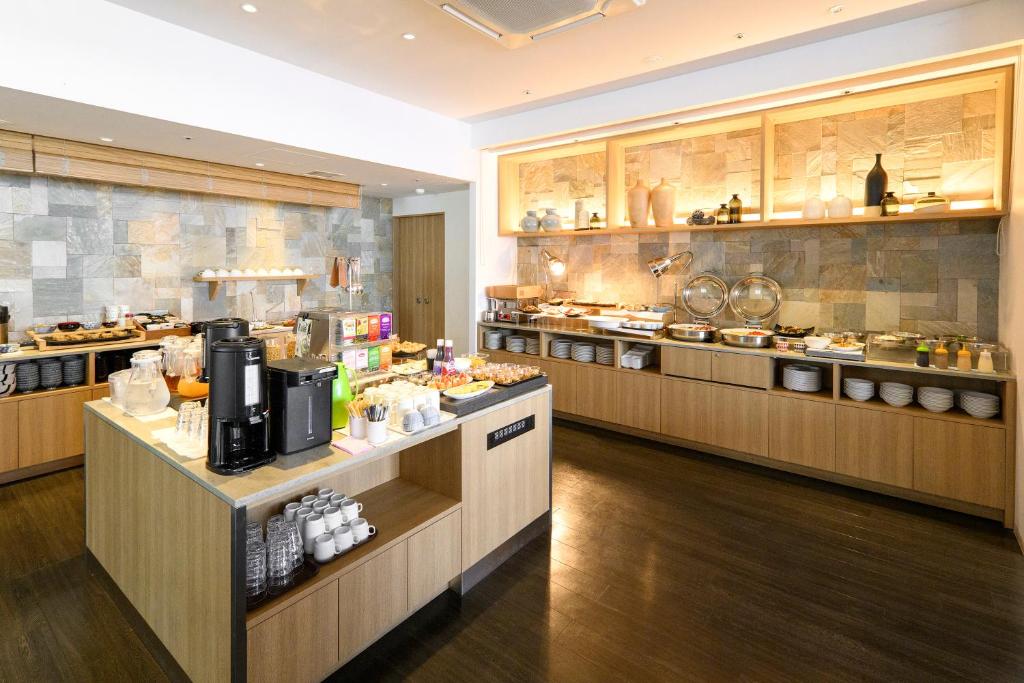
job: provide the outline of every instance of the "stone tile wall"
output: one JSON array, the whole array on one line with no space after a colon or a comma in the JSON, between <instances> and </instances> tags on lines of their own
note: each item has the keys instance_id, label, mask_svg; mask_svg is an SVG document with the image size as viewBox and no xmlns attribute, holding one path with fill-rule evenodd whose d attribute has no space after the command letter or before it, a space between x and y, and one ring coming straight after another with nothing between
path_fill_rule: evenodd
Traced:
<instances>
[{"instance_id":1,"label":"stone tile wall","mask_svg":"<svg viewBox=\"0 0 1024 683\"><path fill-rule=\"evenodd\" d=\"M596 212L603 221L606 214L606 155L604 151L556 159L524 163L519 166L519 205L522 218L527 210L536 210L539 216L543 216L546 208L556 208L566 226L574 224L576 199L584 199L588 213Z\"/></svg>"},{"instance_id":2,"label":"stone tile wall","mask_svg":"<svg viewBox=\"0 0 1024 683\"><path fill-rule=\"evenodd\" d=\"M11 174L0 174L0 303L10 304L17 337L31 324L67 320L98 320L104 304L126 303L135 311L165 308L191 321L229 315L278 319L308 307L348 304L348 294L327 288L327 274L335 256L361 256L365 291L355 305L366 310L390 310L392 303L392 200L363 197L361 210L296 205ZM300 300L294 283L236 283L225 285L215 301L209 301L207 285L192 282L193 275L207 267L274 267L300 267L321 277L310 281Z\"/></svg>"},{"instance_id":3,"label":"stone tile wall","mask_svg":"<svg viewBox=\"0 0 1024 683\"><path fill-rule=\"evenodd\" d=\"M643 303L672 300L672 278L655 279L644 265L648 259L690 249L696 260L680 279L681 283L703 271L714 271L730 285L750 271L761 271L780 282L785 298L779 319L782 323L828 329L907 330L931 335L946 333L976 335L989 339L997 339L999 258L996 254L996 220L911 224L867 225L718 232L678 232L643 235L607 235L587 237L542 236L518 239L518 280L520 284L547 283L540 253L544 249L567 262L565 277L550 283L555 289L567 289L584 298ZM727 308L720 325L734 317Z\"/></svg>"}]
</instances>

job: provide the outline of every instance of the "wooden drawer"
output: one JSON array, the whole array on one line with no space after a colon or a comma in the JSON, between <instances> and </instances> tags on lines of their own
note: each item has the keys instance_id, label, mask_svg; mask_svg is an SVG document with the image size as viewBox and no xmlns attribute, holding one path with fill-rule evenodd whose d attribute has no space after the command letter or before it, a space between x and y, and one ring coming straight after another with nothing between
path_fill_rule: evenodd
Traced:
<instances>
[{"instance_id":1,"label":"wooden drawer","mask_svg":"<svg viewBox=\"0 0 1024 683\"><path fill-rule=\"evenodd\" d=\"M251 683L289 681L299 683L320 681L338 666L339 593L337 581L333 581L319 590L249 630L247 634L247 680Z\"/></svg>"},{"instance_id":2,"label":"wooden drawer","mask_svg":"<svg viewBox=\"0 0 1024 683\"><path fill-rule=\"evenodd\" d=\"M450 581L461 573L461 511L457 510L408 539L408 568L409 612L415 611L446 590Z\"/></svg>"},{"instance_id":3,"label":"wooden drawer","mask_svg":"<svg viewBox=\"0 0 1024 683\"><path fill-rule=\"evenodd\" d=\"M836 430L834 404L820 401L769 395L771 416L769 458L823 470L834 471Z\"/></svg>"},{"instance_id":4,"label":"wooden drawer","mask_svg":"<svg viewBox=\"0 0 1024 683\"><path fill-rule=\"evenodd\" d=\"M909 489L913 487L914 459L914 417L884 411L848 406L836 406L836 472L863 479Z\"/></svg>"},{"instance_id":5,"label":"wooden drawer","mask_svg":"<svg viewBox=\"0 0 1024 683\"><path fill-rule=\"evenodd\" d=\"M0 451L0 472L12 470L19 468L19 402L9 402L0 404Z\"/></svg>"},{"instance_id":6,"label":"wooden drawer","mask_svg":"<svg viewBox=\"0 0 1024 683\"><path fill-rule=\"evenodd\" d=\"M621 402L616 396L616 376L619 371L584 365L576 367L576 414L593 419L615 423L620 422Z\"/></svg>"},{"instance_id":7,"label":"wooden drawer","mask_svg":"<svg viewBox=\"0 0 1024 683\"><path fill-rule=\"evenodd\" d=\"M532 360L536 357L531 357L530 364L534 364L541 368L548 376L548 381L552 388L552 408L556 411L572 414L577 412L576 398L577 386L577 368L573 365L566 363L538 359Z\"/></svg>"},{"instance_id":8,"label":"wooden drawer","mask_svg":"<svg viewBox=\"0 0 1024 683\"><path fill-rule=\"evenodd\" d=\"M716 382L759 388L768 388L771 369L771 358L753 355L714 351L712 355L711 366L711 379Z\"/></svg>"},{"instance_id":9,"label":"wooden drawer","mask_svg":"<svg viewBox=\"0 0 1024 683\"><path fill-rule=\"evenodd\" d=\"M712 443L723 448L767 457L769 444L769 396L765 393L719 386L714 386L712 394L712 404L701 408L710 411L712 428Z\"/></svg>"},{"instance_id":10,"label":"wooden drawer","mask_svg":"<svg viewBox=\"0 0 1024 683\"><path fill-rule=\"evenodd\" d=\"M700 443L710 443L712 439L712 424L713 386L704 383L673 379L663 379L661 385L661 431L667 435Z\"/></svg>"},{"instance_id":11,"label":"wooden drawer","mask_svg":"<svg viewBox=\"0 0 1024 683\"><path fill-rule=\"evenodd\" d=\"M663 346L661 352L661 369L663 374L672 376L705 380L712 380L712 359L714 352L702 350Z\"/></svg>"},{"instance_id":12,"label":"wooden drawer","mask_svg":"<svg viewBox=\"0 0 1024 683\"><path fill-rule=\"evenodd\" d=\"M26 467L82 454L84 450L83 406L89 399L91 393L88 389L71 393L22 401L19 410L19 467Z\"/></svg>"},{"instance_id":13,"label":"wooden drawer","mask_svg":"<svg viewBox=\"0 0 1024 683\"><path fill-rule=\"evenodd\" d=\"M1005 501L1005 430L941 420L914 417L914 455L913 468L914 490L994 508L1003 508Z\"/></svg>"},{"instance_id":14,"label":"wooden drawer","mask_svg":"<svg viewBox=\"0 0 1024 683\"><path fill-rule=\"evenodd\" d=\"M408 615L408 567L407 542L403 541L378 556L339 578L337 591L339 620L337 650L339 664L345 663L402 621ZM290 643L294 638L288 638L286 642Z\"/></svg>"},{"instance_id":15,"label":"wooden drawer","mask_svg":"<svg viewBox=\"0 0 1024 683\"><path fill-rule=\"evenodd\" d=\"M616 373L615 388L615 397L619 423L627 426L652 432L659 432L661 428L661 411L660 407L662 378L658 375L635 370L624 370Z\"/></svg>"}]
</instances>

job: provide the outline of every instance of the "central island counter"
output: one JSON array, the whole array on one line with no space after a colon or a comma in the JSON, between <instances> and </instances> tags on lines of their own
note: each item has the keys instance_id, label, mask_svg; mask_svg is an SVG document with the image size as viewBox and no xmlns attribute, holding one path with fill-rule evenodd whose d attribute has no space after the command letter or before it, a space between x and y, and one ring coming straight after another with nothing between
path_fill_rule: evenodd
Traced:
<instances>
[{"instance_id":1,"label":"central island counter","mask_svg":"<svg viewBox=\"0 0 1024 683\"><path fill-rule=\"evenodd\" d=\"M546 386L410 436L392 435L387 442L355 457L329 445L289 456L242 476L221 476L206 469L204 458L187 460L156 440L153 432L173 425L173 418L146 422L127 416L106 401L92 401L85 406L86 546L90 553L189 678L196 681L320 681L445 590L462 594L550 524L551 476L551 389ZM320 567L316 576L247 610L245 590L245 524L252 520L263 524L286 503L328 487L357 499L365 506L362 513L378 530L372 540Z\"/></svg>"}]
</instances>

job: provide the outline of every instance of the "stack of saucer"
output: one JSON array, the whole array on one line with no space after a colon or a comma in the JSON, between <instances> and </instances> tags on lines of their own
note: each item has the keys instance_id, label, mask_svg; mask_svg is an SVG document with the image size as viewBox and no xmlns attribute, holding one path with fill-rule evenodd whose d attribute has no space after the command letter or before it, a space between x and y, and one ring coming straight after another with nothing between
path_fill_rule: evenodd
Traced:
<instances>
[{"instance_id":1,"label":"stack of saucer","mask_svg":"<svg viewBox=\"0 0 1024 683\"><path fill-rule=\"evenodd\" d=\"M17 382L16 379L16 371L17 365L13 363L0 364L0 398L9 395L15 390Z\"/></svg>"},{"instance_id":2,"label":"stack of saucer","mask_svg":"<svg viewBox=\"0 0 1024 683\"><path fill-rule=\"evenodd\" d=\"M571 349L571 355L572 359L581 362L594 362L596 355L595 344L590 342L573 342Z\"/></svg>"},{"instance_id":3,"label":"stack of saucer","mask_svg":"<svg viewBox=\"0 0 1024 683\"><path fill-rule=\"evenodd\" d=\"M614 347L607 345L596 345L596 360L598 364L610 366L614 365Z\"/></svg>"},{"instance_id":4,"label":"stack of saucer","mask_svg":"<svg viewBox=\"0 0 1024 683\"><path fill-rule=\"evenodd\" d=\"M61 357L63 373L63 384L67 386L73 386L82 384L85 379L85 358L82 356L65 356Z\"/></svg>"},{"instance_id":5,"label":"stack of saucer","mask_svg":"<svg viewBox=\"0 0 1024 683\"><path fill-rule=\"evenodd\" d=\"M550 355L555 358L564 359L570 359L572 348L572 341L567 339L556 339L551 341L550 346Z\"/></svg>"},{"instance_id":6,"label":"stack of saucer","mask_svg":"<svg viewBox=\"0 0 1024 683\"><path fill-rule=\"evenodd\" d=\"M1000 406L1000 398L995 395L981 392L971 391L961 391L959 394L959 406L973 417L985 419L992 418L998 414Z\"/></svg>"},{"instance_id":7,"label":"stack of saucer","mask_svg":"<svg viewBox=\"0 0 1024 683\"><path fill-rule=\"evenodd\" d=\"M934 387L922 387L918 389L918 403L931 412L945 412L954 406L954 396L952 390Z\"/></svg>"},{"instance_id":8,"label":"stack of saucer","mask_svg":"<svg viewBox=\"0 0 1024 683\"><path fill-rule=\"evenodd\" d=\"M484 347L491 350L501 350L503 343L503 338L504 334L502 330L489 330L484 333Z\"/></svg>"},{"instance_id":9,"label":"stack of saucer","mask_svg":"<svg viewBox=\"0 0 1024 683\"><path fill-rule=\"evenodd\" d=\"M785 365L783 372L783 386L788 389L795 391L810 392L818 392L821 388L821 369L810 365L795 364Z\"/></svg>"},{"instance_id":10,"label":"stack of saucer","mask_svg":"<svg viewBox=\"0 0 1024 683\"><path fill-rule=\"evenodd\" d=\"M913 402L914 390L912 386L895 382L882 382L880 385L879 396L888 404L895 407L903 407Z\"/></svg>"},{"instance_id":11,"label":"stack of saucer","mask_svg":"<svg viewBox=\"0 0 1024 683\"><path fill-rule=\"evenodd\" d=\"M874 383L870 380L855 378L844 378L843 383L844 393L850 398L857 401L866 401L873 397L875 388Z\"/></svg>"},{"instance_id":12,"label":"stack of saucer","mask_svg":"<svg viewBox=\"0 0 1024 683\"><path fill-rule=\"evenodd\" d=\"M511 335L505 338L505 347L509 352L520 353L524 353L526 349L526 337L518 335Z\"/></svg>"},{"instance_id":13,"label":"stack of saucer","mask_svg":"<svg viewBox=\"0 0 1024 683\"><path fill-rule=\"evenodd\" d=\"M540 341L539 337L526 337L525 352L531 355L540 355Z\"/></svg>"},{"instance_id":14,"label":"stack of saucer","mask_svg":"<svg viewBox=\"0 0 1024 683\"><path fill-rule=\"evenodd\" d=\"M61 362L57 359L47 359L39 362L40 383L43 388L48 389L59 387L63 382L63 371Z\"/></svg>"},{"instance_id":15,"label":"stack of saucer","mask_svg":"<svg viewBox=\"0 0 1024 683\"><path fill-rule=\"evenodd\" d=\"M39 387L40 381L40 377L39 366L33 362L26 362L17 364L16 373L16 382L18 391L23 392L28 392L34 390Z\"/></svg>"}]
</instances>

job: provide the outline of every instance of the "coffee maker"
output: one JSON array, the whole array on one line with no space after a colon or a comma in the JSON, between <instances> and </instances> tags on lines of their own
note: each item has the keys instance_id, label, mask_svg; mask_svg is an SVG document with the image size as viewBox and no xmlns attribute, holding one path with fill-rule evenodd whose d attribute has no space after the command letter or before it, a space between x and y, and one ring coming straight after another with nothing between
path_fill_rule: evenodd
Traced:
<instances>
[{"instance_id":1,"label":"coffee maker","mask_svg":"<svg viewBox=\"0 0 1024 683\"><path fill-rule=\"evenodd\" d=\"M207 468L221 474L238 474L275 461L276 455L269 449L269 415L268 392L265 380L266 366L266 352L264 340L244 336L218 340L213 343L207 356L210 390L208 406L209 418Z\"/></svg>"},{"instance_id":2,"label":"coffee maker","mask_svg":"<svg viewBox=\"0 0 1024 683\"><path fill-rule=\"evenodd\" d=\"M268 363L268 378L271 414L270 436L272 449L278 454L285 455L329 443L332 435L332 383L338 372L336 365L322 361L297 358L292 358Z\"/></svg>"},{"instance_id":3,"label":"coffee maker","mask_svg":"<svg viewBox=\"0 0 1024 683\"><path fill-rule=\"evenodd\" d=\"M249 323L245 319L237 318L221 318L201 323L204 337L204 366L199 381L206 382L210 381L209 373L212 344L220 340L238 337L247 337L249 333Z\"/></svg>"}]
</instances>

